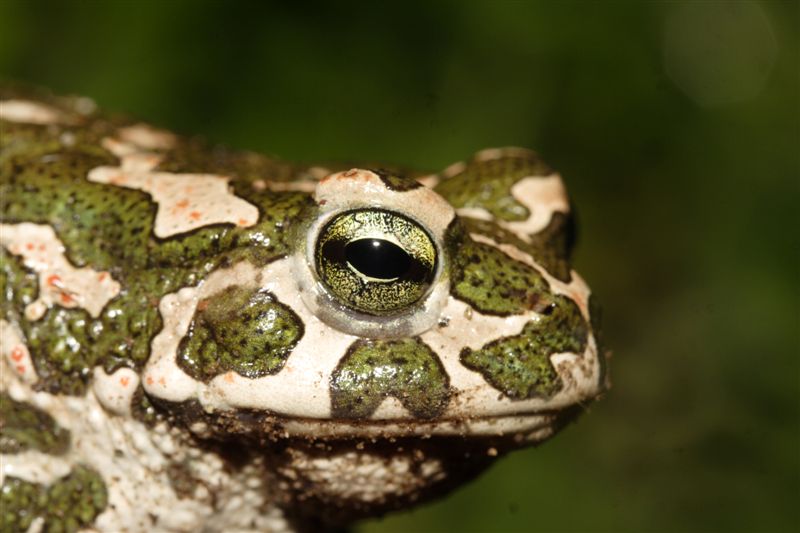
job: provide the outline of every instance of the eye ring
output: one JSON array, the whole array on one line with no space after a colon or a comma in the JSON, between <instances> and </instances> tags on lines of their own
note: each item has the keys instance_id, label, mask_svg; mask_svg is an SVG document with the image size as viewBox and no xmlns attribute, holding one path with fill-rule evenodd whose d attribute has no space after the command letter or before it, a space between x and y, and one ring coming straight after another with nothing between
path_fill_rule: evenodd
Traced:
<instances>
[{"instance_id":1,"label":"eye ring","mask_svg":"<svg viewBox=\"0 0 800 533\"><path fill-rule=\"evenodd\" d=\"M426 295L433 283L439 263L438 252L433 239L420 224L397 212L375 208L366 208L340 212L325 224L319 232L314 248L314 262L318 277L329 293L344 307L370 315L383 316L399 313L416 303Z\"/></svg>"}]
</instances>

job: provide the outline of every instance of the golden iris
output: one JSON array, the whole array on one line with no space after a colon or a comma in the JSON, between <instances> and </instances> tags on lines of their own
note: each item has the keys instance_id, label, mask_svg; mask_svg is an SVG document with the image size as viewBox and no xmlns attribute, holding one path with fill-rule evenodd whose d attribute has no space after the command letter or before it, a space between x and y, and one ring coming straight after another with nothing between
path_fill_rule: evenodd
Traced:
<instances>
[{"instance_id":1,"label":"golden iris","mask_svg":"<svg viewBox=\"0 0 800 533\"><path fill-rule=\"evenodd\" d=\"M386 315L395 313L416 302L425 295L433 280L437 264L436 248L430 236L419 224L395 212L379 209L359 209L339 214L326 224L320 232L315 248L316 269L321 280L333 295L345 306L371 315Z\"/></svg>"}]
</instances>

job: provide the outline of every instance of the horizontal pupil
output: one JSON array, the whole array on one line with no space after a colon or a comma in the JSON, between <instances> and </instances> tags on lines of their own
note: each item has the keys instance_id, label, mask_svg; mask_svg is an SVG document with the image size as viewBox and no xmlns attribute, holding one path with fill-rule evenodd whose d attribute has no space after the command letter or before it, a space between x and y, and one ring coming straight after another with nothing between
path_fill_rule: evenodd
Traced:
<instances>
[{"instance_id":1,"label":"horizontal pupil","mask_svg":"<svg viewBox=\"0 0 800 533\"><path fill-rule=\"evenodd\" d=\"M411 266L411 258L401 247L387 240L370 238L351 241L345 247L345 259L351 266L366 276L377 279L386 280L391 280L402 277L408 272Z\"/></svg>"}]
</instances>

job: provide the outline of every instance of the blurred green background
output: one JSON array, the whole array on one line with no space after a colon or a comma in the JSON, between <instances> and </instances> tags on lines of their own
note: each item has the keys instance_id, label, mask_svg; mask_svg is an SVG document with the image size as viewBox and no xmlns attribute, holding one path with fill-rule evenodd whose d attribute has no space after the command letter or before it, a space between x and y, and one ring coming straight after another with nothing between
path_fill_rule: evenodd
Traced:
<instances>
[{"instance_id":1,"label":"blurred green background","mask_svg":"<svg viewBox=\"0 0 800 533\"><path fill-rule=\"evenodd\" d=\"M514 452L474 483L438 503L357 526L357 532L456 531L800 531L800 345L798 208L800 177L800 104L797 2L414 2L310 4L204 1L56 2L0 0L0 75L94 97L99 104L186 133L200 133L213 140L304 161L355 160L379 161L436 170L483 147L517 145L535 148L564 175L578 210L580 231L575 264L604 303L607 338L613 351L611 392L574 425L540 448Z\"/></svg>"}]
</instances>

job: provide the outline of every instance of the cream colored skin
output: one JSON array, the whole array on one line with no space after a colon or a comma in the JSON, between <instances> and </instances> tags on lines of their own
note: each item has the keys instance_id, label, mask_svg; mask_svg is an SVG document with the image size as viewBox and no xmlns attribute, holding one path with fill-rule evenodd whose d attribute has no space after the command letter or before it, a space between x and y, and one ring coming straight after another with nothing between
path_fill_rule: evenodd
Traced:
<instances>
[{"instance_id":1,"label":"cream colored skin","mask_svg":"<svg viewBox=\"0 0 800 533\"><path fill-rule=\"evenodd\" d=\"M553 397L514 401L503 396L478 373L463 366L458 357L463 348L477 349L493 340L518 334L526 323L540 319L535 312L504 317L484 315L451 295L443 260L431 291L407 313L387 319L341 309L314 273L312 253L316 233L325 222L343 210L376 206L404 213L430 231L441 254L445 248L445 230L456 215L486 218L489 212L466 208L456 211L429 187L403 192L390 191L372 171L355 169L296 184L296 190L314 190L314 198L321 207L319 219L311 222L294 255L257 268L244 261L211 274L197 286L183 288L162 298L158 304L164 327L152 341L151 355L141 376L126 368L109 375L96 367L92 385L85 397L63 397L33 391L37 378L25 346L13 325L0 321L0 388L16 400L30 402L48 413L78 437L68 456L56 458L38 453L0 456L0 474L48 484L78 463L89 464L105 478L111 504L96 520L97 531L189 531L201 529L224 531L284 531L291 530L260 470L254 466L231 474L216 454L196 448L187 432L161 423L151 429L131 417L131 399L139 381L150 396L172 402L197 401L206 413L234 412L244 409L280 414L285 437L331 437L357 440L370 437L425 438L435 435L477 438L513 436L519 442L537 442L552 435L557 411L595 398L603 388L597 344L591 332L584 353L558 353L550 357L565 386ZM189 377L177 364L177 349L201 300L231 285L265 287L300 317L306 331L281 372L250 380L230 371L204 383ZM418 420L394 398L387 398L367 422L354 423L332 417L329 380L348 346L361 337L390 338L417 335L436 352L449 377L454 396L443 415L431 420ZM99 167L89 171L88 180L144 190L159 205L155 232L163 237L222 221L249 227L257 221L257 208L229 192L226 176L173 174L152 171L160 157L154 150L169 150L175 140L171 134L143 125L121 129L103 144L120 159L119 167ZM297 450L289 467L281 465L283 477L316 484L322 493L370 502L442 480L447 475L437 458L429 458L414 470L407 456L386 459L353 450L320 458ZM50 306L61 293L71 294L70 305L81 306L95 316L120 287L108 275L99 283L88 283L83 275L99 279L101 272L69 270L51 228L20 224L0 226L0 244L20 256L45 280L59 272L60 286L41 293L37 305ZM544 228L555 212L565 212L570 208L559 176L521 179L511 193L532 212L529 220L504 225L527 240L527 234ZM526 252L476 234L472 238L496 247L511 257L533 267L545 277L554 292L573 299L588 322L589 288L574 271L568 284L554 278ZM7 121L52 125L63 119L58 111L40 103L17 100L0 103L0 116ZM196 475L214 486L214 499L203 485L189 498L177 497L165 469L173 461L187 461ZM419 180L429 186L459 170L458 163L441 174ZM42 251L19 248L36 235L43 246ZM260 181L253 186L288 190L290 184ZM208 434L207 424L197 421L189 430L202 437ZM502 149L481 152L481 158L502 156ZM203 204L202 216L190 216L193 204ZM28 318L34 320L43 312L37 307ZM486 455L497 455L497 450L488 446Z\"/></svg>"}]
</instances>

